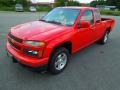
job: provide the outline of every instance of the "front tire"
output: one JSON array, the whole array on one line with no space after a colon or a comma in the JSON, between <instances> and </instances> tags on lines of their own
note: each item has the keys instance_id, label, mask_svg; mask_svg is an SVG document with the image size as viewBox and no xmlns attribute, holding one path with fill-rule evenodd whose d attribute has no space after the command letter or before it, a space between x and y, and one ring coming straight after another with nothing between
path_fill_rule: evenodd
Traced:
<instances>
[{"instance_id":1,"label":"front tire","mask_svg":"<svg viewBox=\"0 0 120 90\"><path fill-rule=\"evenodd\" d=\"M50 59L49 66L50 67L48 67L50 72L53 74L58 74L62 72L62 70L63 72L66 67L68 63L69 59L69 52L66 48L62 47L60 47L56 49L53 53Z\"/></svg>"}]
</instances>

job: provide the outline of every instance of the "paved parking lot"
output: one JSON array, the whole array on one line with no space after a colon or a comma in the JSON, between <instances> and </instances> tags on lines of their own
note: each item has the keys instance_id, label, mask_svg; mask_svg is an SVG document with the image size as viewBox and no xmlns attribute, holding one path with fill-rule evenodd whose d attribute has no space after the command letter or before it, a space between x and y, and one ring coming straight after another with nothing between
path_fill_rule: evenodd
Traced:
<instances>
[{"instance_id":1,"label":"paved parking lot","mask_svg":"<svg viewBox=\"0 0 120 90\"><path fill-rule=\"evenodd\" d=\"M96 44L94 44L71 56L71 61L70 61L68 66L64 72L58 75L54 76L48 73L37 73L22 67L18 64L14 64L11 59L7 57L5 49L6 37L7 34L11 26L18 25L16 24L24 23L29 21L38 20L40 16L44 15L44 13L24 13L0 12L0 90L120 90L120 16L110 16L108 17L113 18L117 21L116 22L115 26L110 38L109 43L103 46Z\"/></svg>"}]
</instances>

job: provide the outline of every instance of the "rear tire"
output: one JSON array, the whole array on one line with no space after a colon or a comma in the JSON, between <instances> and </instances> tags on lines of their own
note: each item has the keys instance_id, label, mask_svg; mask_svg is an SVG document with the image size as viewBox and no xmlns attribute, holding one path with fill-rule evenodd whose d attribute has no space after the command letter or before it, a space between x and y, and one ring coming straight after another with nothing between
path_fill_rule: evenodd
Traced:
<instances>
[{"instance_id":1,"label":"rear tire","mask_svg":"<svg viewBox=\"0 0 120 90\"><path fill-rule=\"evenodd\" d=\"M108 31L106 31L103 37L98 41L99 43L99 44L103 45L107 43L108 41L110 32Z\"/></svg>"},{"instance_id":2,"label":"rear tire","mask_svg":"<svg viewBox=\"0 0 120 90\"><path fill-rule=\"evenodd\" d=\"M56 49L53 53L50 59L49 66L50 67L48 67L50 72L53 74L58 74L62 72L62 70L63 72L66 67L68 63L69 59L69 52L66 48L62 47L60 47Z\"/></svg>"}]
</instances>

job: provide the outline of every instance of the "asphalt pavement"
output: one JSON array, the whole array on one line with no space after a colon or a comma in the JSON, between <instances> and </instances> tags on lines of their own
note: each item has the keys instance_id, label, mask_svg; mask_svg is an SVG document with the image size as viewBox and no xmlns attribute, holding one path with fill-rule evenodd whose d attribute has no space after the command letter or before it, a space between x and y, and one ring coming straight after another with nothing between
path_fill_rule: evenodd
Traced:
<instances>
[{"instance_id":1,"label":"asphalt pavement","mask_svg":"<svg viewBox=\"0 0 120 90\"><path fill-rule=\"evenodd\" d=\"M5 47L7 34L10 28L11 27L19 24L37 20L46 13L27 13L19 12L21 13L7 12L0 12L0 90L120 90L120 16L102 16L104 17L108 17L116 19L116 23L112 33L111 33L109 42L107 44L102 46L97 44L94 44L78 52L71 56L71 59L65 71L58 75L52 75L48 73L46 73L34 72L23 67L18 64L16 64L12 63L12 59L9 58L6 54Z\"/></svg>"}]
</instances>

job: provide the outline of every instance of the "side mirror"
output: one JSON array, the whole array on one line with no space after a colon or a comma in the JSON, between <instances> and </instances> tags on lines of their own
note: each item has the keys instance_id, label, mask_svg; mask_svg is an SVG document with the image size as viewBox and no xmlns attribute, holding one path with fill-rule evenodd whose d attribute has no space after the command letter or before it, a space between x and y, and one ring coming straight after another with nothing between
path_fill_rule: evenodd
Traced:
<instances>
[{"instance_id":1,"label":"side mirror","mask_svg":"<svg viewBox=\"0 0 120 90\"><path fill-rule=\"evenodd\" d=\"M90 22L89 22L85 20L82 21L78 23L78 28L86 28L90 27Z\"/></svg>"},{"instance_id":2,"label":"side mirror","mask_svg":"<svg viewBox=\"0 0 120 90\"><path fill-rule=\"evenodd\" d=\"M101 20L97 20L96 23L100 23Z\"/></svg>"},{"instance_id":3,"label":"side mirror","mask_svg":"<svg viewBox=\"0 0 120 90\"><path fill-rule=\"evenodd\" d=\"M43 17L44 18L45 15L40 16L40 20L39 18L40 21Z\"/></svg>"}]
</instances>

